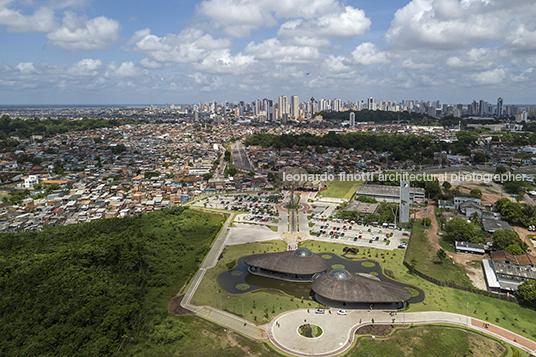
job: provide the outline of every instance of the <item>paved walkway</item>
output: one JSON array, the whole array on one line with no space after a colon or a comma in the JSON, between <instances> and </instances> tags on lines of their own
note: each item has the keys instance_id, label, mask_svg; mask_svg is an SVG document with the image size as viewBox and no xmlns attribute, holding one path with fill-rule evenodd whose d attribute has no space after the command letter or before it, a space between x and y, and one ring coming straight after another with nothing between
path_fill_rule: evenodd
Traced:
<instances>
[{"instance_id":1,"label":"paved walkway","mask_svg":"<svg viewBox=\"0 0 536 357\"><path fill-rule=\"evenodd\" d=\"M254 339L263 339L267 337L266 330L250 322L228 313L211 307L203 306L194 306L190 302L196 290L203 278L207 270L215 266L222 251L228 236L229 231L228 227L232 219L232 213L222 228L211 249L207 255L200 268L194 277L184 297L181 302L181 306L218 324L232 329L247 337Z\"/></svg>"},{"instance_id":2,"label":"paved walkway","mask_svg":"<svg viewBox=\"0 0 536 357\"><path fill-rule=\"evenodd\" d=\"M374 318L374 324L416 324L445 323L466 326L507 342L529 353L536 354L536 342L492 324L484 325L484 321L457 314L444 312L400 312L394 317L383 311L377 311L349 310L347 316L339 316L336 309L326 310L326 314L315 314L313 309L302 309L285 312L277 316L268 324L259 326L234 315L212 307L192 305L190 302L206 271L215 266L229 235L229 225L232 219L231 214L221 230L212 247L192 281L182 301L181 306L196 313L205 318L235 331L252 339L264 339L268 337L279 349L293 355L302 356L332 356L343 352L350 347L355 337L355 332L359 327L371 324ZM316 338L306 338L298 334L298 327L305 323L313 323L323 328L323 334Z\"/></svg>"},{"instance_id":3,"label":"paved walkway","mask_svg":"<svg viewBox=\"0 0 536 357\"><path fill-rule=\"evenodd\" d=\"M326 310L326 314L315 314L314 309L302 309L285 312L276 317L268 324L263 326L268 331L270 340L280 349L291 354L301 356L332 356L343 352L351 346L355 336L355 332L359 327L372 324L373 319L375 324L395 324L399 325L416 324L445 323L459 325L477 330L509 343L529 353L536 353L536 343L521 336L494 325L490 324L485 328L482 321L462 315L445 312L416 312L410 313L400 312L394 317L383 311L349 311L347 316L337 315L337 309ZM306 338L300 335L297 330L303 323L310 323L320 326L323 330L323 334L316 338Z\"/></svg>"}]
</instances>

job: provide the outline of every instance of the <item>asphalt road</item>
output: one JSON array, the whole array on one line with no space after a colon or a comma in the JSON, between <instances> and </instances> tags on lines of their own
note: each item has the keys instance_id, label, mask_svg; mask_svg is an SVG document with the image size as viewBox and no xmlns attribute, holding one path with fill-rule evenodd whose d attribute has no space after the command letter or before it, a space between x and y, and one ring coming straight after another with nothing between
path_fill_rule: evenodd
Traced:
<instances>
[{"instance_id":1,"label":"asphalt road","mask_svg":"<svg viewBox=\"0 0 536 357\"><path fill-rule=\"evenodd\" d=\"M233 162L236 167L240 170L249 172L250 171L254 171L254 168L249 159L241 142L236 142L231 145Z\"/></svg>"}]
</instances>

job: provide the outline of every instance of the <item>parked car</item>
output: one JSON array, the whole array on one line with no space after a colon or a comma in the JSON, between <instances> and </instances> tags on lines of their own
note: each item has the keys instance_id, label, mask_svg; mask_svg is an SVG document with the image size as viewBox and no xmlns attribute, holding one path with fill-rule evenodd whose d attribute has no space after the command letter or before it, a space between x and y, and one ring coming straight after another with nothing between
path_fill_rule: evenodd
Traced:
<instances>
[{"instance_id":1,"label":"parked car","mask_svg":"<svg viewBox=\"0 0 536 357\"><path fill-rule=\"evenodd\" d=\"M343 315L345 316L347 315L347 311L345 310L338 310L337 314L339 315Z\"/></svg>"},{"instance_id":2,"label":"parked car","mask_svg":"<svg viewBox=\"0 0 536 357\"><path fill-rule=\"evenodd\" d=\"M325 310L323 309L316 309L315 312L317 314L324 314L325 312Z\"/></svg>"}]
</instances>

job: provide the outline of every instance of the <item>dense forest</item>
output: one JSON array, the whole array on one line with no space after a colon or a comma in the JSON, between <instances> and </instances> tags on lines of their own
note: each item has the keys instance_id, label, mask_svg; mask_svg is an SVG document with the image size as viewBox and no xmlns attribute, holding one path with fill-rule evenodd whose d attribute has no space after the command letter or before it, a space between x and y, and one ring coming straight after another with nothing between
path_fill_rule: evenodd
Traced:
<instances>
[{"instance_id":1,"label":"dense forest","mask_svg":"<svg viewBox=\"0 0 536 357\"><path fill-rule=\"evenodd\" d=\"M166 311L167 303L196 270L209 249L224 220L222 216L175 207L139 217L102 220L89 223L55 227L40 232L0 233L0 336L0 356L102 356L129 355L133 347L137 350L149 348L154 344L175 342L186 332L175 325L173 337L166 336L169 325L177 323L170 320Z\"/></svg>"},{"instance_id":2,"label":"dense forest","mask_svg":"<svg viewBox=\"0 0 536 357\"><path fill-rule=\"evenodd\" d=\"M310 146L316 147L317 152L322 152L322 148L333 148L354 149L358 151L374 151L382 153L387 152L391 154L389 160L404 160L411 159L416 162L420 162L426 159L434 159L434 152L449 151L454 154L470 155L470 147L475 145L479 135L473 132L461 131L457 133L458 141L451 143L437 140L431 136L418 136L413 134L401 135L386 133L377 133L357 132L345 134L338 134L332 131L323 136L317 136L307 133L297 135L289 134L278 135L262 133L250 136L245 140L246 145L259 145L263 147L272 147L277 149L294 147L303 148Z\"/></svg>"},{"instance_id":3,"label":"dense forest","mask_svg":"<svg viewBox=\"0 0 536 357\"><path fill-rule=\"evenodd\" d=\"M7 115L3 115L0 119L0 141L12 136L22 138L28 138L35 135L49 136L75 130L85 130L101 128L107 128L129 124L139 123L129 119L93 119L85 118L78 120L72 120L65 118L53 119L49 118L41 120L39 119L29 119L25 120L18 118L12 119Z\"/></svg>"}]
</instances>

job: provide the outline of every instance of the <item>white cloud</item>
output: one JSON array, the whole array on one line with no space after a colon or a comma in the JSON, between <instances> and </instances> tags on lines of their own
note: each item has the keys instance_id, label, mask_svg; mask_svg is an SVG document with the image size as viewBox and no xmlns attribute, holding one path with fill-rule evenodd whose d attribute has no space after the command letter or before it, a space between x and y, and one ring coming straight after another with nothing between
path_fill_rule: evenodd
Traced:
<instances>
[{"instance_id":1,"label":"white cloud","mask_svg":"<svg viewBox=\"0 0 536 357\"><path fill-rule=\"evenodd\" d=\"M93 19L89 19L85 16L78 17L73 13L67 10L63 19L63 26L47 34L48 41L51 45L62 48L69 51L84 50L101 50L109 48L111 44L119 39L119 34L121 27L118 21L101 16Z\"/></svg>"},{"instance_id":2,"label":"white cloud","mask_svg":"<svg viewBox=\"0 0 536 357\"><path fill-rule=\"evenodd\" d=\"M352 53L352 62L356 64L365 65L370 65L374 64L387 63L388 61L386 53L378 51L378 50L375 44L369 42L365 42L356 47L356 49Z\"/></svg>"},{"instance_id":3,"label":"white cloud","mask_svg":"<svg viewBox=\"0 0 536 357\"><path fill-rule=\"evenodd\" d=\"M327 16L333 13L339 13L343 12L341 4L336 0L295 0L291 1L285 0L204 0L197 7L198 13L209 17L216 28L221 28L229 35L236 37L242 37L249 36L250 32L257 29L265 27L274 26L278 24L277 19L285 19L296 18L311 19L317 17Z\"/></svg>"},{"instance_id":4,"label":"white cloud","mask_svg":"<svg viewBox=\"0 0 536 357\"><path fill-rule=\"evenodd\" d=\"M498 68L493 70L473 74L471 77L474 81L480 84L486 85L495 84L501 83L505 79L506 73L503 68Z\"/></svg>"},{"instance_id":5,"label":"white cloud","mask_svg":"<svg viewBox=\"0 0 536 357\"><path fill-rule=\"evenodd\" d=\"M286 23L282 24L278 32L279 36L287 38L309 38L307 37L318 38L350 39L358 35L362 35L370 28L371 22L365 15L364 11L348 6L339 13L328 14L308 21L300 19L287 21Z\"/></svg>"},{"instance_id":6,"label":"white cloud","mask_svg":"<svg viewBox=\"0 0 536 357\"><path fill-rule=\"evenodd\" d=\"M132 38L130 42L135 42L134 50L142 52L147 56L157 62L162 63L193 63L201 60L209 55L211 51L231 48L232 44L229 39L215 39L210 35L196 29L190 28L183 30L179 35L169 34L163 37L159 37L151 34L149 29L139 30Z\"/></svg>"},{"instance_id":7,"label":"white cloud","mask_svg":"<svg viewBox=\"0 0 536 357\"><path fill-rule=\"evenodd\" d=\"M22 62L18 64L17 63L16 69L21 72L20 73L24 74L28 74L37 73L37 70L35 66L32 62Z\"/></svg>"},{"instance_id":8,"label":"white cloud","mask_svg":"<svg viewBox=\"0 0 536 357\"><path fill-rule=\"evenodd\" d=\"M103 64L100 59L95 60L93 59L83 59L76 64L72 67L68 69L67 73L74 76L96 76L99 74L99 70L101 69Z\"/></svg>"},{"instance_id":9,"label":"white cloud","mask_svg":"<svg viewBox=\"0 0 536 357\"><path fill-rule=\"evenodd\" d=\"M244 55L240 53L235 56L231 56L230 50L226 49L222 50L213 51L199 63L194 64L194 68L205 73L222 74L244 74L251 69L251 65L255 63L254 57L250 55Z\"/></svg>"},{"instance_id":10,"label":"white cloud","mask_svg":"<svg viewBox=\"0 0 536 357\"><path fill-rule=\"evenodd\" d=\"M108 65L108 68L104 75L105 77L120 78L134 78L141 77L148 74L148 71L137 66L132 62L129 61L121 63L119 67L113 62Z\"/></svg>"},{"instance_id":11,"label":"white cloud","mask_svg":"<svg viewBox=\"0 0 536 357\"><path fill-rule=\"evenodd\" d=\"M147 58L145 58L140 61L140 66L141 66L146 69L161 69L165 67L165 65L161 63L154 61L151 60Z\"/></svg>"},{"instance_id":12,"label":"white cloud","mask_svg":"<svg viewBox=\"0 0 536 357\"><path fill-rule=\"evenodd\" d=\"M536 11L536 2L529 0L513 0L509 1L497 0L413 0L396 12L390 28L386 34L387 41L400 48L411 49L416 48L449 49L466 48L474 44L482 44L492 40L507 46L517 49L536 49L536 30L533 15Z\"/></svg>"},{"instance_id":13,"label":"white cloud","mask_svg":"<svg viewBox=\"0 0 536 357\"><path fill-rule=\"evenodd\" d=\"M536 50L536 27L534 24L534 19L532 19L532 23L528 24L519 24L518 27L507 34L506 38L511 46L516 49L523 50Z\"/></svg>"},{"instance_id":14,"label":"white cloud","mask_svg":"<svg viewBox=\"0 0 536 357\"><path fill-rule=\"evenodd\" d=\"M12 2L9 0L0 2L0 26L6 26L8 32L47 32L53 30L56 25L54 19L54 12L52 9L43 7L39 8L31 15L24 15L21 10L15 10L7 7Z\"/></svg>"},{"instance_id":15,"label":"white cloud","mask_svg":"<svg viewBox=\"0 0 536 357\"><path fill-rule=\"evenodd\" d=\"M473 69L482 70L489 69L497 65L498 61L505 57L505 51L500 51L495 48L473 48L468 51L461 52L451 56L446 60L446 64L450 67L455 68L462 69L475 70Z\"/></svg>"},{"instance_id":16,"label":"white cloud","mask_svg":"<svg viewBox=\"0 0 536 357\"><path fill-rule=\"evenodd\" d=\"M311 47L290 46L284 45L276 38L272 38L261 42L263 43L256 44L252 42L247 45L244 53L254 55L256 59L270 61L277 63L305 63L314 61L320 59L321 55L317 48Z\"/></svg>"},{"instance_id":17,"label":"white cloud","mask_svg":"<svg viewBox=\"0 0 536 357\"><path fill-rule=\"evenodd\" d=\"M336 56L330 55L325 59L324 64L327 70L326 73L336 73L334 74L343 73L347 73L352 71L352 68L345 63L347 59L343 56Z\"/></svg>"}]
</instances>

